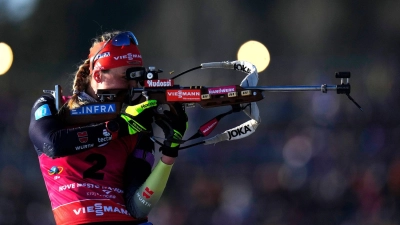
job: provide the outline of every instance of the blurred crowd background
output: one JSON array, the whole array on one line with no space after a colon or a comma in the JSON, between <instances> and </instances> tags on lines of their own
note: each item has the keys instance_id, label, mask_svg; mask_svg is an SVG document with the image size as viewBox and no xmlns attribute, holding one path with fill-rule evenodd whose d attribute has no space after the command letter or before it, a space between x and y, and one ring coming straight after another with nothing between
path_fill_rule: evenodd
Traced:
<instances>
[{"instance_id":1,"label":"blurred crowd background","mask_svg":"<svg viewBox=\"0 0 400 225\"><path fill-rule=\"evenodd\" d=\"M105 1L0 0L0 41L10 45L14 53L14 62L10 70L0 77L0 224L22 224L41 225L54 224L50 204L40 171L36 154L28 136L29 115L32 105L45 89L54 89L55 84L62 85L65 95L70 94L73 75L78 65L87 57L92 38L105 31L116 30L129 30L135 33L146 66L155 66L165 71L160 77L169 78L172 70L175 74L207 62L235 60L239 47L248 40L257 40L267 47L271 56L271 63L260 75L259 85L301 85L340 84L333 74L338 71L351 71L351 95L363 108L363 113L343 94L314 92L265 93L265 99L259 102L262 122L254 135L242 140L218 143L214 146L197 146L181 152L163 196L148 218L156 225L218 225L223 224L254 225L389 225L400 224L400 126L399 122L400 22L400 1L384 0L379 1L277 0L231 1L227 0ZM216 86L239 84L243 77L243 73L220 70L198 70L177 79L176 83L187 86L193 85ZM211 109L192 108L187 110L189 117L189 134L193 134L201 124L230 108L222 107ZM213 135L249 120L241 112L222 120Z\"/></svg>"}]
</instances>

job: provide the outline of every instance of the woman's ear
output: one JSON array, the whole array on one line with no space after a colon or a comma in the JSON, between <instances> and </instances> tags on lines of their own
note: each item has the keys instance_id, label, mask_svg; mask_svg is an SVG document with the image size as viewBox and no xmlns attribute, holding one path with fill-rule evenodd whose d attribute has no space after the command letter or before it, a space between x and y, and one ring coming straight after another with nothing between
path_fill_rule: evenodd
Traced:
<instances>
[{"instance_id":1,"label":"woman's ear","mask_svg":"<svg viewBox=\"0 0 400 225\"><path fill-rule=\"evenodd\" d=\"M101 76L99 71L95 71L97 72L94 72L93 76L94 80L98 83L101 83Z\"/></svg>"}]
</instances>

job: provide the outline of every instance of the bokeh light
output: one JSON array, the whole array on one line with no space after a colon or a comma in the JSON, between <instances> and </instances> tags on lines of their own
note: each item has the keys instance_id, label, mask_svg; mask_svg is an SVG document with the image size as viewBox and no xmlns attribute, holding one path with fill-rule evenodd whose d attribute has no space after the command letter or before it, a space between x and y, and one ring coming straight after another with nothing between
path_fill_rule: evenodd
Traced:
<instances>
[{"instance_id":1,"label":"bokeh light","mask_svg":"<svg viewBox=\"0 0 400 225\"><path fill-rule=\"evenodd\" d=\"M341 196L344 192L348 184L344 176L336 169L331 169L327 174L323 176L319 182L319 189L318 191L320 195L320 197L326 201L333 201Z\"/></svg>"},{"instance_id":2,"label":"bokeh light","mask_svg":"<svg viewBox=\"0 0 400 225\"><path fill-rule=\"evenodd\" d=\"M12 50L10 46L3 42L0 42L0 75L2 75L6 73L10 68L12 64L13 60L13 54Z\"/></svg>"},{"instance_id":3,"label":"bokeh light","mask_svg":"<svg viewBox=\"0 0 400 225\"><path fill-rule=\"evenodd\" d=\"M314 116L314 121L320 124L328 124L332 122L339 111L340 107L340 103L343 102L344 98L339 98L342 97L337 95L331 94L324 94L319 92L315 92L312 96L311 101L311 105L310 110L312 110L312 112L311 112Z\"/></svg>"},{"instance_id":4,"label":"bokeh light","mask_svg":"<svg viewBox=\"0 0 400 225\"><path fill-rule=\"evenodd\" d=\"M309 138L305 136L296 136L287 141L287 142L283 148L283 157L285 161L288 165L292 167L296 167L296 168L305 166L306 163L308 163L312 155L312 146L310 138Z\"/></svg>"},{"instance_id":5,"label":"bokeh light","mask_svg":"<svg viewBox=\"0 0 400 225\"><path fill-rule=\"evenodd\" d=\"M33 14L36 8L39 1L37 0L0 0L0 3L3 8L5 16L6 16L6 20L13 22L20 22L28 18ZM3 22L5 21L0 21Z\"/></svg>"},{"instance_id":6,"label":"bokeh light","mask_svg":"<svg viewBox=\"0 0 400 225\"><path fill-rule=\"evenodd\" d=\"M270 54L267 48L261 43L257 41L251 40L242 45L239 49L237 55L238 60L248 61L249 62L253 63L256 67L258 72L262 72L266 69L270 62Z\"/></svg>"},{"instance_id":7,"label":"bokeh light","mask_svg":"<svg viewBox=\"0 0 400 225\"><path fill-rule=\"evenodd\" d=\"M281 187L287 190L293 191L299 189L304 186L307 180L308 173L305 167L300 167L296 168L288 166L289 165L283 164L285 165L282 165L278 173L278 177L279 181Z\"/></svg>"}]
</instances>

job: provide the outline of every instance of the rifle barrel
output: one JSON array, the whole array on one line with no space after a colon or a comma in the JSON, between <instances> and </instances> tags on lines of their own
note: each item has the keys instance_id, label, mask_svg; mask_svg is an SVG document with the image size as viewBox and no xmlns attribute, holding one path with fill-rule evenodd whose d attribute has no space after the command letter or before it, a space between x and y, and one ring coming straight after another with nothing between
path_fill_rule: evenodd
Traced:
<instances>
[{"instance_id":1,"label":"rifle barrel","mask_svg":"<svg viewBox=\"0 0 400 225\"><path fill-rule=\"evenodd\" d=\"M306 91L320 91L325 92L329 90L337 90L337 85L318 85L310 86L304 85L302 86L258 86L246 87L242 87L245 89L254 90L258 90L274 92L287 92Z\"/></svg>"}]
</instances>

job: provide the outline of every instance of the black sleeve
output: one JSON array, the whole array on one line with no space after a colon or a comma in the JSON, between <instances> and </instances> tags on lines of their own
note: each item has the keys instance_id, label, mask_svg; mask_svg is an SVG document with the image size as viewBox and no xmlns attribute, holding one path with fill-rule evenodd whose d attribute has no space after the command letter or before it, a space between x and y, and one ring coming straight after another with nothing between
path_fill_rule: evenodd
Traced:
<instances>
[{"instance_id":1,"label":"black sleeve","mask_svg":"<svg viewBox=\"0 0 400 225\"><path fill-rule=\"evenodd\" d=\"M154 153L154 143L150 139L148 135L140 135L135 149L139 149L143 150L143 155L139 156L132 154L128 157L124 172L124 197L126 205L128 212L132 215L136 215L136 207L134 203L134 197L136 192L142 185L150 175L152 171L152 166L146 159L146 155Z\"/></svg>"},{"instance_id":2,"label":"black sleeve","mask_svg":"<svg viewBox=\"0 0 400 225\"><path fill-rule=\"evenodd\" d=\"M144 183L150 174L152 169L150 164L146 161L142 159L137 158L132 155L128 158L125 168L124 181L125 196L129 198L133 197L133 195L138 188Z\"/></svg>"},{"instance_id":3,"label":"black sleeve","mask_svg":"<svg viewBox=\"0 0 400 225\"><path fill-rule=\"evenodd\" d=\"M134 201L135 194L138 189L146 180L149 176L151 172L151 166L149 163L142 159L137 158L132 155L127 161L124 177L125 182L124 193L124 197L126 205L127 211L132 215L136 215L136 207Z\"/></svg>"},{"instance_id":4,"label":"black sleeve","mask_svg":"<svg viewBox=\"0 0 400 225\"><path fill-rule=\"evenodd\" d=\"M29 130L29 136L36 150L39 155L43 153L52 158L60 157L75 154L102 145L111 140L112 135L106 128L106 122L73 128L66 128L66 126L59 117L55 104L54 96L44 95L36 101L31 111ZM120 128L128 129L126 125L119 125ZM118 123L122 123L125 121L118 120ZM126 129L124 131L120 133L127 133Z\"/></svg>"}]
</instances>

